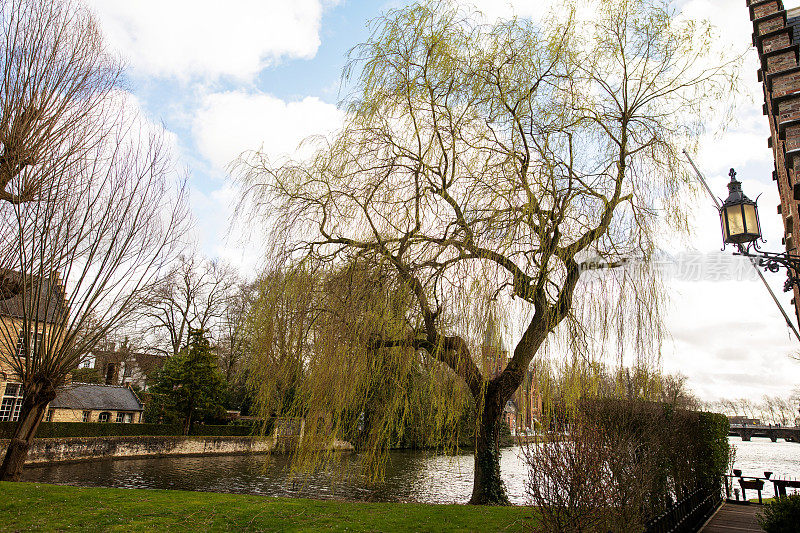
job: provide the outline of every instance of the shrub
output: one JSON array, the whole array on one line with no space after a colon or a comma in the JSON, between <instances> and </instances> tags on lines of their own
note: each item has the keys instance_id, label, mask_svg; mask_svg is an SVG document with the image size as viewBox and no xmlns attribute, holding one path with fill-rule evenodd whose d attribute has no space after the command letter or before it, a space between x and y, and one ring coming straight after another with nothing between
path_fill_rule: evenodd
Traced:
<instances>
[{"instance_id":1,"label":"shrub","mask_svg":"<svg viewBox=\"0 0 800 533\"><path fill-rule=\"evenodd\" d=\"M184 428L180 425L152 424L127 424L86 422L43 422L39 427L37 438L99 437L106 436L181 436ZM208 436L246 436L258 434L257 428L250 425L199 425L193 427L189 435ZM13 433L17 422L0 422L0 439L9 439Z\"/></svg>"},{"instance_id":2,"label":"shrub","mask_svg":"<svg viewBox=\"0 0 800 533\"><path fill-rule=\"evenodd\" d=\"M763 530L769 533L793 533L798 531L798 524L800 524L800 494L795 494L784 498L774 500L766 504L762 512L759 517L759 523Z\"/></svg>"},{"instance_id":3,"label":"shrub","mask_svg":"<svg viewBox=\"0 0 800 533\"><path fill-rule=\"evenodd\" d=\"M524 448L529 469L528 493L541 511L543 529L551 531L640 531L648 521L669 509L673 503L699 490L720 491L722 475L727 467L729 453L727 417L718 414L675 409L673 405L634 400L607 399L580 402L577 410L568 414L569 437L565 439L560 430L549 429L540 440Z\"/></svg>"},{"instance_id":4,"label":"shrub","mask_svg":"<svg viewBox=\"0 0 800 533\"><path fill-rule=\"evenodd\" d=\"M190 431L190 435L205 436L248 436L257 434L258 432L256 428L250 425L194 425Z\"/></svg>"}]
</instances>

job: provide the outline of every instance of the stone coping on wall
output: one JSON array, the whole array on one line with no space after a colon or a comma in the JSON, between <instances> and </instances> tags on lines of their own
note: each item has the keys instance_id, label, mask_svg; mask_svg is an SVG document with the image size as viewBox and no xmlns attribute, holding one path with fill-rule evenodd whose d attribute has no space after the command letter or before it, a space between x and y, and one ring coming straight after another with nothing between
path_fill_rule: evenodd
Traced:
<instances>
[{"instance_id":1,"label":"stone coping on wall","mask_svg":"<svg viewBox=\"0 0 800 533\"><path fill-rule=\"evenodd\" d=\"M35 439L30 448L26 465L31 466L59 463L112 459L136 459L156 457L166 457L265 454L277 451L273 437L242 436L101 436L99 437L76 437ZM354 449L350 443L336 440L332 443L331 448L338 451L348 451ZM0 439L0 456L4 455L9 441Z\"/></svg>"}]
</instances>

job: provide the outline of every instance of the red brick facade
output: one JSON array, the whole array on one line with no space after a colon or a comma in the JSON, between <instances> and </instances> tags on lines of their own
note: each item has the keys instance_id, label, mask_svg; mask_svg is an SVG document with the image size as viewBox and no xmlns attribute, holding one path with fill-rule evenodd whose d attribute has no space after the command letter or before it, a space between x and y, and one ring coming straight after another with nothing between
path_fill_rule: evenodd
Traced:
<instances>
[{"instance_id":1,"label":"red brick facade","mask_svg":"<svg viewBox=\"0 0 800 533\"><path fill-rule=\"evenodd\" d=\"M754 30L752 41L758 52L761 66L758 72L758 79L763 82L764 101L763 112L769 119L771 137L767 141L773 151L775 163L773 178L777 183L781 203L777 207L777 212L782 216L785 233L783 241L787 251L797 254L798 236L794 235L794 226L798 218L798 203L800 193L800 10L785 10L782 0L746 0ZM794 287L794 297L792 301L799 318L800 291Z\"/></svg>"}]
</instances>

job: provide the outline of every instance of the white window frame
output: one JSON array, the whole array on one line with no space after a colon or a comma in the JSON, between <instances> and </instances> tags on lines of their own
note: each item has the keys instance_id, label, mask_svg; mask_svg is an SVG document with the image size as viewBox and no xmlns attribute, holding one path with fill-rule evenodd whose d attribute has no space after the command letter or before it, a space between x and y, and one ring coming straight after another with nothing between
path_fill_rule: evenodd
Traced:
<instances>
[{"instance_id":1,"label":"white window frame","mask_svg":"<svg viewBox=\"0 0 800 533\"><path fill-rule=\"evenodd\" d=\"M24 394L21 383L7 383L4 394L0 402L0 421L18 421L21 408L23 402Z\"/></svg>"},{"instance_id":2,"label":"white window frame","mask_svg":"<svg viewBox=\"0 0 800 533\"><path fill-rule=\"evenodd\" d=\"M26 359L28 354L25 351L25 347L23 331L21 329L18 336L18 341L16 349L16 354L18 358L22 359ZM33 334L32 343L33 353L37 354L43 339L43 332L35 332Z\"/></svg>"}]
</instances>

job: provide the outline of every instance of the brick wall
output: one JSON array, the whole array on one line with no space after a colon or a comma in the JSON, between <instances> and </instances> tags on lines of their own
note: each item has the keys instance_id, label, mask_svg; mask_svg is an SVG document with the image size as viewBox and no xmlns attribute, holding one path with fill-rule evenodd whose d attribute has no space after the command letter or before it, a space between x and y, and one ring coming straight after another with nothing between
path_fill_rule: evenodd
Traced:
<instances>
[{"instance_id":1,"label":"brick wall","mask_svg":"<svg viewBox=\"0 0 800 533\"><path fill-rule=\"evenodd\" d=\"M775 210L783 219L785 232L783 243L788 252L797 253L798 239L795 233L798 226L798 202L794 197L794 187L800 176L800 65L799 61L800 45L794 35L798 19L787 14L782 0L746 0L753 27L752 41L759 55L761 67L757 75L762 82L764 97L764 113L769 121L771 135L767 142L773 151L775 166L773 177L779 190L780 203ZM794 287L795 311L799 319L800 292ZM770 209L762 209L762 217L769 213Z\"/></svg>"},{"instance_id":2,"label":"brick wall","mask_svg":"<svg viewBox=\"0 0 800 533\"><path fill-rule=\"evenodd\" d=\"M27 465L92 460L157 457L231 455L277 452L274 437L229 436L225 437L207 436L129 436L127 437L93 437L50 439L35 439L32 444L26 461ZM328 446L327 450L342 451L353 451L352 445L346 441L334 440ZM0 456L4 455L8 444L8 440L0 440Z\"/></svg>"}]
</instances>

